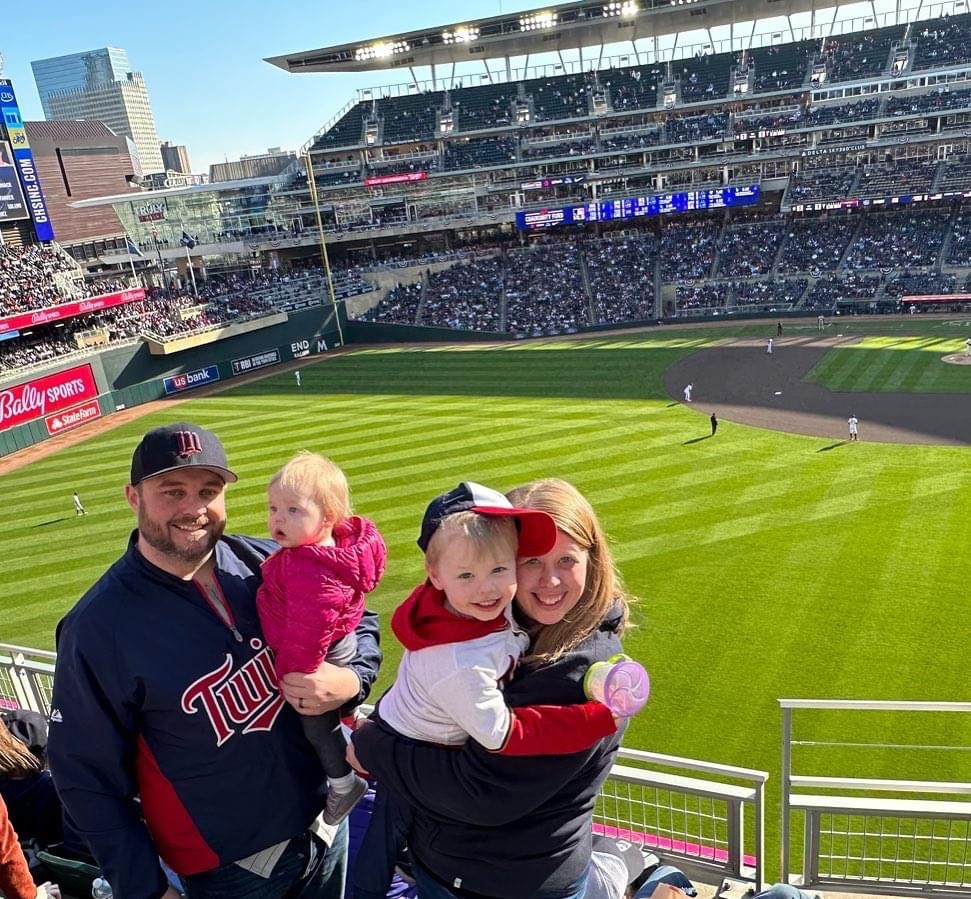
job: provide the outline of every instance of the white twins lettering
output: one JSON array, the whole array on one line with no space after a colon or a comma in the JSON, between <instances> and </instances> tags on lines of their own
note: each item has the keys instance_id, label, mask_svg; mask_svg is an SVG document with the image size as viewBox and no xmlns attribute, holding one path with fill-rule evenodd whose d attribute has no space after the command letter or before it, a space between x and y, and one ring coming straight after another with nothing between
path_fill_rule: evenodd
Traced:
<instances>
[{"instance_id":1,"label":"white twins lettering","mask_svg":"<svg viewBox=\"0 0 971 899\"><path fill-rule=\"evenodd\" d=\"M191 715L203 711L207 715L215 733L217 746L221 746L236 734L270 730L284 705L285 701L280 693L270 650L266 647L232 674L233 656L227 653L224 662L216 669L200 677L184 691L181 702L182 710Z\"/></svg>"}]
</instances>

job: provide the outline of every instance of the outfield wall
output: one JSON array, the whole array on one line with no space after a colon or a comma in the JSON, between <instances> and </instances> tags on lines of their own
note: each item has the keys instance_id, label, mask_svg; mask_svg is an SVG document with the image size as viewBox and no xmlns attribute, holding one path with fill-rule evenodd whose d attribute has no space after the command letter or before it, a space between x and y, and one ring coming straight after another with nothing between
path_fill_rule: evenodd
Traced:
<instances>
[{"instance_id":1,"label":"outfield wall","mask_svg":"<svg viewBox=\"0 0 971 899\"><path fill-rule=\"evenodd\" d=\"M330 306L318 306L290 314L286 322L183 351L173 356L153 356L144 342L67 360L0 385L0 456L8 455L121 409L155 400L181 396L193 389L226 381L299 358L325 352L339 343L334 311Z\"/></svg>"}]
</instances>

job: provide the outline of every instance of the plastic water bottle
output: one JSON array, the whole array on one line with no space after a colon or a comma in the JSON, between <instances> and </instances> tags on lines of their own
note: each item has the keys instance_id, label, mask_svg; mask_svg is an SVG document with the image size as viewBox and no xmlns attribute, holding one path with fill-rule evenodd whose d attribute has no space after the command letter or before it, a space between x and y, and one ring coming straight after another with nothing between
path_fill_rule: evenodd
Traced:
<instances>
[{"instance_id":1,"label":"plastic water bottle","mask_svg":"<svg viewBox=\"0 0 971 899\"><path fill-rule=\"evenodd\" d=\"M102 877L98 877L93 881L91 894L94 899L112 899L113 895L112 888L106 879Z\"/></svg>"}]
</instances>

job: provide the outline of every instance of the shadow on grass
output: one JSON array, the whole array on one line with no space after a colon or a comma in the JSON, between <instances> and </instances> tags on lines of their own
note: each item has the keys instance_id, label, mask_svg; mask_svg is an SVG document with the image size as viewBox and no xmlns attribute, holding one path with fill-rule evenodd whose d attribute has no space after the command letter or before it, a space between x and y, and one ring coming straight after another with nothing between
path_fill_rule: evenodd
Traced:
<instances>
[{"instance_id":1,"label":"shadow on grass","mask_svg":"<svg viewBox=\"0 0 971 899\"><path fill-rule=\"evenodd\" d=\"M65 521L66 521L73 517L78 517L76 516L65 516L59 518L53 519L33 525L32 527L33 529L45 527Z\"/></svg>"},{"instance_id":2,"label":"shadow on grass","mask_svg":"<svg viewBox=\"0 0 971 899\"><path fill-rule=\"evenodd\" d=\"M682 446L685 446L698 443L712 438L715 435L710 434L706 435L687 440L682 443Z\"/></svg>"},{"instance_id":3,"label":"shadow on grass","mask_svg":"<svg viewBox=\"0 0 971 899\"><path fill-rule=\"evenodd\" d=\"M821 448L816 451L818 453L827 452L846 445L849 442L844 440L845 441L840 441Z\"/></svg>"},{"instance_id":4,"label":"shadow on grass","mask_svg":"<svg viewBox=\"0 0 971 899\"><path fill-rule=\"evenodd\" d=\"M676 407L682 404L678 401L674 401L667 404L665 408L668 408Z\"/></svg>"}]
</instances>

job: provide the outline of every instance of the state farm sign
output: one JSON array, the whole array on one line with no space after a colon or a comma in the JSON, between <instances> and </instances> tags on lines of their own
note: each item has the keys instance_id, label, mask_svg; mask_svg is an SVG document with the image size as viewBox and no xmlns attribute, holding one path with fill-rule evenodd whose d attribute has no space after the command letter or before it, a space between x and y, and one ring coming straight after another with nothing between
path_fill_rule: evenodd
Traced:
<instances>
[{"instance_id":1,"label":"state farm sign","mask_svg":"<svg viewBox=\"0 0 971 899\"><path fill-rule=\"evenodd\" d=\"M0 391L0 430L4 430L47 415L72 407L97 396L98 391L90 364L85 364Z\"/></svg>"},{"instance_id":2,"label":"state farm sign","mask_svg":"<svg viewBox=\"0 0 971 899\"><path fill-rule=\"evenodd\" d=\"M53 436L67 430L72 429L84 423L101 417L101 410L98 400L94 399L63 412L47 416L45 422L49 435Z\"/></svg>"}]
</instances>

